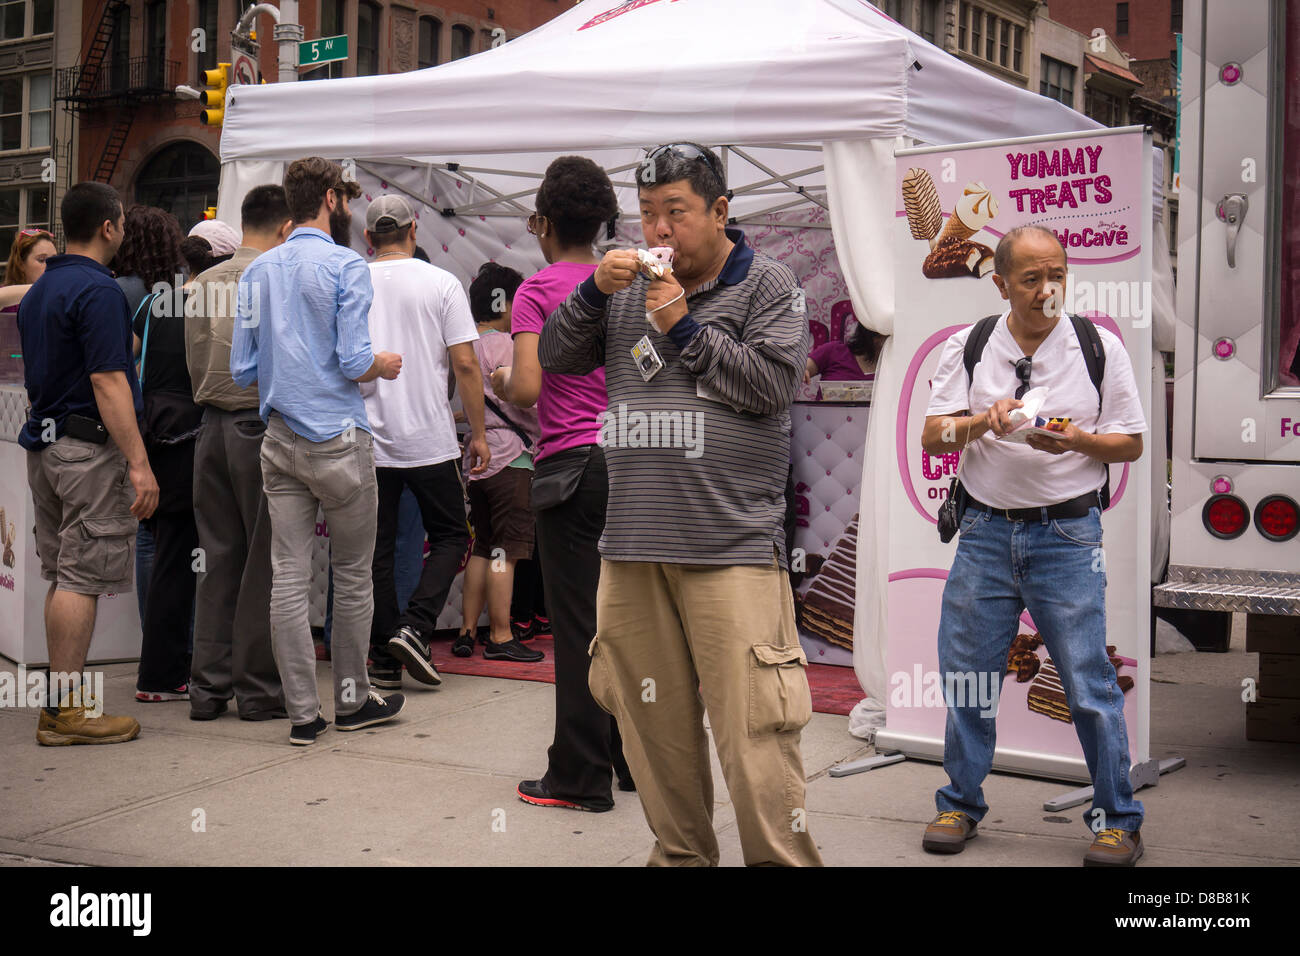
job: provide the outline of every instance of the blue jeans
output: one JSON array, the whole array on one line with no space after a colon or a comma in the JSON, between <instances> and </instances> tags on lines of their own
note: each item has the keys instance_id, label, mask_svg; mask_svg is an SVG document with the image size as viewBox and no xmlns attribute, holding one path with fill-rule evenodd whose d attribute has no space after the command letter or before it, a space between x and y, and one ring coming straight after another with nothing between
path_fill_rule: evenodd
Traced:
<instances>
[{"instance_id":1,"label":"blue jeans","mask_svg":"<svg viewBox=\"0 0 1300 956\"><path fill-rule=\"evenodd\" d=\"M1138 831L1143 819L1143 805L1135 799L1129 778L1129 751L1123 711L1124 699L1106 649L1105 578L1100 513L1094 506L1084 518L1019 521L967 508L961 522L957 553L944 590L938 641L939 666L947 689L952 675L977 675L975 687L1000 687L1022 610L1028 609L1058 670L1094 788L1093 808L1083 817L1086 825L1101 817L1099 827ZM960 811L979 821L988 810L981 784L991 769L996 741L996 723L973 694L949 693L943 762L951 783L935 793L939 811Z\"/></svg>"}]
</instances>

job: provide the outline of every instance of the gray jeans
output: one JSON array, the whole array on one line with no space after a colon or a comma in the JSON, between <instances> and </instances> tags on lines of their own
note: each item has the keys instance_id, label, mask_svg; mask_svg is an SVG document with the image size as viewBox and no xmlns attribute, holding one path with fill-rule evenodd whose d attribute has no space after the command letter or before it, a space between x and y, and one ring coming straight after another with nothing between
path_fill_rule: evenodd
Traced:
<instances>
[{"instance_id":1,"label":"gray jeans","mask_svg":"<svg viewBox=\"0 0 1300 956\"><path fill-rule=\"evenodd\" d=\"M286 709L293 725L313 722L320 708L316 682L316 662L308 615L312 547L318 502L323 510L329 529L335 589L331 654L334 674L336 716L354 713L364 704L370 690L366 667L373 607L372 566L377 500L372 436L361 428L318 444L294 433L277 413L272 412L262 444L261 464L272 530L271 556L273 577L270 610L273 649L283 684Z\"/></svg>"}]
</instances>

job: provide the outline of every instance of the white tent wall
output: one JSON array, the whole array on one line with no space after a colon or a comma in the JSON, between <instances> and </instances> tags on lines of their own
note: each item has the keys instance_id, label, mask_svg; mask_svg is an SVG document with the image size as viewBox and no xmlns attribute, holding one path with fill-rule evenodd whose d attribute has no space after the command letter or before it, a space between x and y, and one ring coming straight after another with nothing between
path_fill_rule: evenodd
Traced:
<instances>
[{"instance_id":1,"label":"white tent wall","mask_svg":"<svg viewBox=\"0 0 1300 956\"><path fill-rule=\"evenodd\" d=\"M522 224L547 164L558 155L579 152L612 171L624 217L620 235L635 240L637 214L634 178L645 147L682 140L721 145L730 185L737 192L732 214L751 229L788 218L824 232L828 217L841 272L858 319L877 332L893 331L891 244L895 143L936 145L1097 128L1098 124L1054 101L990 77L912 34L864 0L587 0L543 26L499 48L426 70L377 77L231 88L227 102L218 217L236 224L241 197L255 184L280 181L286 161L313 154L351 162L364 189L387 183L424 202L419 229L422 246L466 282L480 263L491 257L528 273L542 264ZM869 698L884 693L886 512L867 508L862 511L853 664ZM863 502L887 501L884 478L892 452L884 425L895 417L900 375L887 344L881 360L864 464ZM1170 273L1156 246L1156 275ZM366 202L353 204L358 220ZM457 210L447 219L433 210Z\"/></svg>"}]
</instances>

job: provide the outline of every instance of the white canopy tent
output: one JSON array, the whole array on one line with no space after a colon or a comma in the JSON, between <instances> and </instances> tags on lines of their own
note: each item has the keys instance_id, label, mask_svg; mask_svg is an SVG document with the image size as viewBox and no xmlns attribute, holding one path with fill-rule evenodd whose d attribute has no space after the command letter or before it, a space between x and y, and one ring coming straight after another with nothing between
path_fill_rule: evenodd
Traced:
<instances>
[{"instance_id":1,"label":"white canopy tent","mask_svg":"<svg viewBox=\"0 0 1300 956\"><path fill-rule=\"evenodd\" d=\"M280 180L285 162L312 154L353 163L366 194L397 189L421 203L420 238L435 258L465 280L488 257L531 271L543 265L522 225L545 167L557 155L581 152L611 172L626 218L636 219L635 171L648 146L690 140L720 147L734 192L733 214L742 225L778 221L831 229L838 263L860 322L887 335L893 328L892 224L894 219L894 149L901 143L945 144L1094 128L1099 124L1053 101L994 79L914 35L862 0L587 0L533 32L479 55L421 71L373 77L231 88L221 146L222 173L218 218L237 223L240 200L251 186ZM867 696L882 698L885 688L886 468L893 454L884 425L894 420L901 377L886 346L879 368L863 478L854 663ZM451 259L441 262L430 237ZM624 237L640 241L628 222Z\"/></svg>"}]
</instances>

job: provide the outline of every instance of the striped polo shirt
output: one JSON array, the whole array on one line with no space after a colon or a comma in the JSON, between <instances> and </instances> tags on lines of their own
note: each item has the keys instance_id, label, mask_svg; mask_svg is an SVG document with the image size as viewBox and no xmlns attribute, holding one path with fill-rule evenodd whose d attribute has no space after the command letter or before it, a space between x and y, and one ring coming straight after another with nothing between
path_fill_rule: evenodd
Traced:
<instances>
[{"instance_id":1,"label":"striped polo shirt","mask_svg":"<svg viewBox=\"0 0 1300 956\"><path fill-rule=\"evenodd\" d=\"M785 486L790 460L790 408L812 343L800 288L790 268L748 247L740 229L726 229L735 246L719 276L687 296L688 314L664 336L646 320L645 299L649 280L640 276L630 287L607 297L588 278L549 317L539 340L539 358L546 371L583 375L604 364L608 401L599 439L607 458L610 487L606 523L599 547L607 560L712 565L770 564L775 553L787 567L784 542ZM665 366L648 381L642 380L632 350L647 335Z\"/></svg>"}]
</instances>

